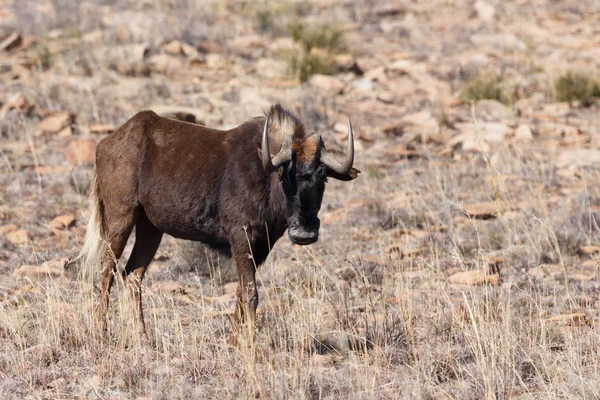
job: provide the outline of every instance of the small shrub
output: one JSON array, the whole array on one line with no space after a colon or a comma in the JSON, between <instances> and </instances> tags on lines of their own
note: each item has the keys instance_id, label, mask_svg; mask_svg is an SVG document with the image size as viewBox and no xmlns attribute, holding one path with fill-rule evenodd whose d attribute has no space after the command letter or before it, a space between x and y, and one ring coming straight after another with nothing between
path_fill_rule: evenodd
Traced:
<instances>
[{"instance_id":1,"label":"small shrub","mask_svg":"<svg viewBox=\"0 0 600 400\"><path fill-rule=\"evenodd\" d=\"M314 48L318 48L323 49L331 53L338 54L346 50L346 46L342 30L338 27L330 25L323 25L311 26L299 21L295 21L288 26L288 30L294 41L295 41L302 45L305 51L309 52Z\"/></svg>"},{"instance_id":2,"label":"small shrub","mask_svg":"<svg viewBox=\"0 0 600 400\"><path fill-rule=\"evenodd\" d=\"M460 97L462 101L470 103L480 101L478 100L490 99L499 101L505 104L513 104L516 98L516 88L505 81L503 76L495 73L484 73L467 82L461 92Z\"/></svg>"},{"instance_id":3,"label":"small shrub","mask_svg":"<svg viewBox=\"0 0 600 400\"><path fill-rule=\"evenodd\" d=\"M297 21L288 25L288 31L295 42L299 44L299 49L291 54L289 58L290 70L293 76L298 78L302 82L306 82L313 74L324 74L328 75L336 72L335 60L335 56L347 50L344 38L343 31L337 27L328 25L310 26L302 22Z\"/></svg>"},{"instance_id":4,"label":"small shrub","mask_svg":"<svg viewBox=\"0 0 600 400\"><path fill-rule=\"evenodd\" d=\"M591 74L587 74L582 72L575 72L571 71L557 78L554 85L556 97L557 101L570 102L578 101L583 106L589 106L595 97L600 97L600 81Z\"/></svg>"},{"instance_id":5,"label":"small shrub","mask_svg":"<svg viewBox=\"0 0 600 400\"><path fill-rule=\"evenodd\" d=\"M307 81L313 74L322 74L329 75L335 73L335 65L332 59L328 55L324 55L317 52L312 52L307 54L303 52L293 53L290 58L290 69L292 74L302 82Z\"/></svg>"}]
</instances>

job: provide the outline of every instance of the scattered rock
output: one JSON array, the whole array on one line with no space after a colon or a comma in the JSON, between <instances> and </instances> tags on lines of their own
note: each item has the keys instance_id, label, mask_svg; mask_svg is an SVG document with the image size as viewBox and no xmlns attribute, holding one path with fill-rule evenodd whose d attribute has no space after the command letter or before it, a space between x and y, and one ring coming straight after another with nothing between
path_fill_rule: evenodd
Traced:
<instances>
[{"instance_id":1,"label":"scattered rock","mask_svg":"<svg viewBox=\"0 0 600 400\"><path fill-rule=\"evenodd\" d=\"M345 85L342 81L337 78L331 76L319 74L315 74L310 78L309 83L312 87L328 94L340 94L343 92Z\"/></svg>"},{"instance_id":2,"label":"scattered rock","mask_svg":"<svg viewBox=\"0 0 600 400\"><path fill-rule=\"evenodd\" d=\"M52 115L45 118L37 124L37 128L40 134L43 133L57 133L63 130L64 128L69 127L72 122L72 115L67 112L63 112L56 114Z\"/></svg>"},{"instance_id":3,"label":"scattered rock","mask_svg":"<svg viewBox=\"0 0 600 400\"><path fill-rule=\"evenodd\" d=\"M199 60L200 56L198 50L193 46L186 43L182 43L182 52L190 61Z\"/></svg>"},{"instance_id":4,"label":"scattered rock","mask_svg":"<svg viewBox=\"0 0 600 400\"><path fill-rule=\"evenodd\" d=\"M496 48L500 50L526 50L527 46L513 34L505 33L507 34L485 34L476 34L471 36L471 41L476 45L481 47L488 46L492 48Z\"/></svg>"},{"instance_id":5,"label":"scattered rock","mask_svg":"<svg viewBox=\"0 0 600 400\"><path fill-rule=\"evenodd\" d=\"M595 271L594 270L590 270L583 268L579 268L574 272L570 273L567 275L569 280L582 282L583 281L585 282L594 280L595 279L597 275Z\"/></svg>"},{"instance_id":6,"label":"scattered rock","mask_svg":"<svg viewBox=\"0 0 600 400\"><path fill-rule=\"evenodd\" d=\"M494 144L501 143L510 131L510 129L505 123L489 122L475 124L456 124L457 128L463 132L450 140L448 144L450 148L455 148L460 147L463 151L470 152L489 153L491 148L489 144Z\"/></svg>"},{"instance_id":7,"label":"scattered rock","mask_svg":"<svg viewBox=\"0 0 600 400\"><path fill-rule=\"evenodd\" d=\"M72 214L61 215L56 217L50 222L49 226L52 233L58 236L59 235L73 225L75 221L75 216Z\"/></svg>"},{"instance_id":8,"label":"scattered rock","mask_svg":"<svg viewBox=\"0 0 600 400\"><path fill-rule=\"evenodd\" d=\"M213 69L219 69L224 68L227 64L227 59L223 56L219 54L213 53L211 53L206 55L206 60L205 58L206 65L208 68Z\"/></svg>"},{"instance_id":9,"label":"scattered rock","mask_svg":"<svg viewBox=\"0 0 600 400\"><path fill-rule=\"evenodd\" d=\"M421 157L422 153L418 151L414 150L408 149L406 145L400 144L395 146L388 148L384 150L384 154L389 157L395 160L399 159Z\"/></svg>"},{"instance_id":10,"label":"scattered rock","mask_svg":"<svg viewBox=\"0 0 600 400\"><path fill-rule=\"evenodd\" d=\"M0 51L8 51L12 50L21 45L22 41L22 37L20 33L16 32L13 32L1 42L0 43Z\"/></svg>"},{"instance_id":11,"label":"scattered rock","mask_svg":"<svg viewBox=\"0 0 600 400\"><path fill-rule=\"evenodd\" d=\"M342 331L333 331L321 333L318 337L316 345L317 349L316 350L318 354L337 353L343 356L347 356L349 352L350 346L349 337L347 333Z\"/></svg>"},{"instance_id":12,"label":"scattered rock","mask_svg":"<svg viewBox=\"0 0 600 400\"><path fill-rule=\"evenodd\" d=\"M167 54L174 55L181 55L183 51L183 47L181 42L177 40L173 40L169 42L164 44L163 44L162 48Z\"/></svg>"},{"instance_id":13,"label":"scattered rock","mask_svg":"<svg viewBox=\"0 0 600 400\"><path fill-rule=\"evenodd\" d=\"M480 203L470 204L464 207L465 211L470 217L478 219L488 219L495 218L501 210L500 204L497 202L482 202Z\"/></svg>"},{"instance_id":14,"label":"scattered rock","mask_svg":"<svg viewBox=\"0 0 600 400\"><path fill-rule=\"evenodd\" d=\"M389 91L378 91L376 98L380 101L387 104L390 104L394 102L396 98L395 94Z\"/></svg>"},{"instance_id":15,"label":"scattered rock","mask_svg":"<svg viewBox=\"0 0 600 400\"><path fill-rule=\"evenodd\" d=\"M311 362L313 366L318 368L329 367L333 366L335 362L334 358L330 355L317 354L313 354L311 357Z\"/></svg>"},{"instance_id":16,"label":"scattered rock","mask_svg":"<svg viewBox=\"0 0 600 400\"><path fill-rule=\"evenodd\" d=\"M257 73L264 77L269 78L280 78L285 76L288 72L288 66L286 62L282 60L278 60L270 58L260 58L256 63L256 69Z\"/></svg>"},{"instance_id":17,"label":"scattered rock","mask_svg":"<svg viewBox=\"0 0 600 400\"><path fill-rule=\"evenodd\" d=\"M101 124L94 124L89 126L89 132L93 134L109 134L115 131L116 129L113 125Z\"/></svg>"},{"instance_id":18,"label":"scattered rock","mask_svg":"<svg viewBox=\"0 0 600 400\"><path fill-rule=\"evenodd\" d=\"M529 269L527 272L529 276L539 279L543 279L551 276L550 272L543 266L540 266Z\"/></svg>"},{"instance_id":19,"label":"scattered rock","mask_svg":"<svg viewBox=\"0 0 600 400\"><path fill-rule=\"evenodd\" d=\"M22 265L13 271L13 277L23 278L27 278L34 281L40 280L46 278L56 278L62 276L64 265L67 259L65 258L60 258L55 260L44 263L41 265Z\"/></svg>"},{"instance_id":20,"label":"scattered rock","mask_svg":"<svg viewBox=\"0 0 600 400\"><path fill-rule=\"evenodd\" d=\"M98 44L102 42L103 37L103 33L101 29L96 29L92 31L85 33L82 37L83 41L90 44Z\"/></svg>"},{"instance_id":21,"label":"scattered rock","mask_svg":"<svg viewBox=\"0 0 600 400\"><path fill-rule=\"evenodd\" d=\"M452 284L467 285L490 285L495 286L500 283L500 276L497 274L489 274L484 270L473 270L460 272L454 274L448 278L448 282Z\"/></svg>"},{"instance_id":22,"label":"scattered rock","mask_svg":"<svg viewBox=\"0 0 600 400\"><path fill-rule=\"evenodd\" d=\"M155 72L162 73L171 73L177 70L182 68L183 64L182 60L180 58L167 54L156 54L147 58L147 64L150 69Z\"/></svg>"},{"instance_id":23,"label":"scattered rock","mask_svg":"<svg viewBox=\"0 0 600 400\"><path fill-rule=\"evenodd\" d=\"M361 91L371 91L376 88L375 87L375 83L370 79L366 78L362 78L354 81L351 83L351 87L354 89Z\"/></svg>"},{"instance_id":24,"label":"scattered rock","mask_svg":"<svg viewBox=\"0 0 600 400\"><path fill-rule=\"evenodd\" d=\"M487 2L482 0L477 0L474 4L475 11L480 19L486 22L492 21L496 13L495 7Z\"/></svg>"},{"instance_id":25,"label":"scattered rock","mask_svg":"<svg viewBox=\"0 0 600 400\"><path fill-rule=\"evenodd\" d=\"M5 104L0 108L0 120L3 120L10 111L15 110L19 112L24 114L28 114L33 108L34 104L29 101L22 93L16 93L9 97Z\"/></svg>"},{"instance_id":26,"label":"scattered rock","mask_svg":"<svg viewBox=\"0 0 600 400\"><path fill-rule=\"evenodd\" d=\"M388 254L395 256L400 255L401 259L406 257L409 258L414 257L423 253L424 249L422 247L412 246L408 246L395 244L388 247L387 250Z\"/></svg>"},{"instance_id":27,"label":"scattered rock","mask_svg":"<svg viewBox=\"0 0 600 400\"><path fill-rule=\"evenodd\" d=\"M68 383L66 379L61 377L50 382L45 386L46 389L55 390L62 390L66 387Z\"/></svg>"},{"instance_id":28,"label":"scattered rock","mask_svg":"<svg viewBox=\"0 0 600 400\"><path fill-rule=\"evenodd\" d=\"M600 253L600 246L596 245L581 245L579 248L579 253L585 255L593 255L599 253Z\"/></svg>"},{"instance_id":29,"label":"scattered rock","mask_svg":"<svg viewBox=\"0 0 600 400\"><path fill-rule=\"evenodd\" d=\"M377 6L372 10L376 16L381 17L385 17L396 16L407 12L407 8L403 4L385 3Z\"/></svg>"},{"instance_id":30,"label":"scattered rock","mask_svg":"<svg viewBox=\"0 0 600 400\"><path fill-rule=\"evenodd\" d=\"M64 155L67 162L73 166L91 166L95 164L96 141L92 139L77 139L79 140L74 140L69 143L64 151Z\"/></svg>"},{"instance_id":31,"label":"scattered rock","mask_svg":"<svg viewBox=\"0 0 600 400\"><path fill-rule=\"evenodd\" d=\"M575 167L590 166L600 164L600 150L596 149L576 148L566 149L560 153L556 162L556 166L560 168L567 167Z\"/></svg>"},{"instance_id":32,"label":"scattered rock","mask_svg":"<svg viewBox=\"0 0 600 400\"><path fill-rule=\"evenodd\" d=\"M0 235L4 236L8 234L9 233L16 231L18 228L18 227L16 224L12 223L1 226L0 227Z\"/></svg>"},{"instance_id":33,"label":"scattered rock","mask_svg":"<svg viewBox=\"0 0 600 400\"><path fill-rule=\"evenodd\" d=\"M516 139L523 142L528 142L532 140L533 140L533 134L531 129L529 125L525 124L520 124L515 131L514 135L515 139Z\"/></svg>"},{"instance_id":34,"label":"scattered rock","mask_svg":"<svg viewBox=\"0 0 600 400\"><path fill-rule=\"evenodd\" d=\"M364 72L360 67L352 55L348 54L340 54L336 55L334 59L336 67L339 71L347 72L351 72L357 75L362 75Z\"/></svg>"},{"instance_id":35,"label":"scattered rock","mask_svg":"<svg viewBox=\"0 0 600 400\"><path fill-rule=\"evenodd\" d=\"M28 231L24 229L21 229L17 230L11 231L5 234L6 239L12 243L16 245L21 245L31 241L31 237Z\"/></svg>"},{"instance_id":36,"label":"scattered rock","mask_svg":"<svg viewBox=\"0 0 600 400\"><path fill-rule=\"evenodd\" d=\"M494 121L503 120L507 119L510 115L511 111L510 108L505 105L497 100L489 99L485 99L477 102L475 106L475 112L477 116L483 115Z\"/></svg>"},{"instance_id":37,"label":"scattered rock","mask_svg":"<svg viewBox=\"0 0 600 400\"><path fill-rule=\"evenodd\" d=\"M83 383L83 386L89 390L97 390L99 389L102 382L102 378L98 375L95 375L88 379Z\"/></svg>"},{"instance_id":38,"label":"scattered rock","mask_svg":"<svg viewBox=\"0 0 600 400\"><path fill-rule=\"evenodd\" d=\"M589 320L586 314L582 312L574 312L576 313L563 314L557 315L553 317L546 319L546 322L559 325L560 326L570 326L574 327L581 326L585 326L589 325Z\"/></svg>"},{"instance_id":39,"label":"scattered rock","mask_svg":"<svg viewBox=\"0 0 600 400\"><path fill-rule=\"evenodd\" d=\"M437 136L440 132L439 124L432 114L430 110L426 110L406 115L397 122L383 127L383 132L389 136L396 136L413 135L413 138L419 138L421 142L426 143L428 137Z\"/></svg>"},{"instance_id":40,"label":"scattered rock","mask_svg":"<svg viewBox=\"0 0 600 400\"><path fill-rule=\"evenodd\" d=\"M238 283L236 282L230 282L223 285L223 290L224 294L231 294L235 295L237 293Z\"/></svg>"},{"instance_id":41,"label":"scattered rock","mask_svg":"<svg viewBox=\"0 0 600 400\"><path fill-rule=\"evenodd\" d=\"M171 281L157 281L152 286L152 290L158 293L181 294L185 294L185 288L180 285L179 283Z\"/></svg>"}]
</instances>

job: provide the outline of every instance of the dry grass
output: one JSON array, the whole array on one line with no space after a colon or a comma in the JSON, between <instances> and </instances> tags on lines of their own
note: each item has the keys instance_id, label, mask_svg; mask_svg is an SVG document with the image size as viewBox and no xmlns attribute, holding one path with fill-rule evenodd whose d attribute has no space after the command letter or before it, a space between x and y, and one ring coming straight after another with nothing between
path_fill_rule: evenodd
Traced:
<instances>
[{"instance_id":1,"label":"dry grass","mask_svg":"<svg viewBox=\"0 0 600 400\"><path fill-rule=\"evenodd\" d=\"M596 191L585 191L557 215L546 208L555 177L546 175L547 163L528 164L522 155L515 155L510 172L529 177L526 183L509 184L493 169L474 170L455 165L451 175L433 167L419 182L401 176L398 169L387 169L387 175L397 177L391 191L411 194L411 203L391 226L380 222L400 210L385 209L385 204L370 209L362 223L371 230L375 238L364 244L359 226L351 227L352 217L327 227L321 244L308 248L293 248L283 240L259 274L261 299L256 346L229 348L225 342L230 328L227 315L234 303L226 296L223 304L209 300L222 294L221 283L207 277L200 283L194 274L179 273L175 287L157 275L149 277L144 299L149 330L147 341L137 335L126 308L127 302L120 285L113 299L109 337L98 338L93 313L96 296L82 284L61 280L36 282L0 308L1 370L4 397L36 393L42 397L82 396L92 398L146 396L153 398L234 398L245 397L282 398L337 398L341 397L414 398L464 398L600 396L597 367L600 363L594 303L587 300L599 290L596 281L582 282L567 277L541 280L527 275L527 269L546 263L558 263L571 270L574 256L569 235L576 235L576 244L598 241L599 234L593 223L581 222L582 215L596 217L589 207L598 198ZM517 219L473 220L461 218L461 204L484 199L463 196L469 186L471 192L495 193L502 201L521 210ZM490 269L490 256L500 254L505 257L501 286L460 287L447 283L448 270ZM421 255L391 259L385 250L399 226L425 236L406 235L399 243L418 242L425 249ZM584 311L592 324L566 328L546 319L554 314ZM354 186L352 198L369 198L369 193L387 184L385 178L364 177ZM338 183L329 189L325 204L335 204L349 192L348 187ZM597 172L584 172L582 183L596 181ZM366 246L380 247L374 257Z\"/></svg>"}]
</instances>

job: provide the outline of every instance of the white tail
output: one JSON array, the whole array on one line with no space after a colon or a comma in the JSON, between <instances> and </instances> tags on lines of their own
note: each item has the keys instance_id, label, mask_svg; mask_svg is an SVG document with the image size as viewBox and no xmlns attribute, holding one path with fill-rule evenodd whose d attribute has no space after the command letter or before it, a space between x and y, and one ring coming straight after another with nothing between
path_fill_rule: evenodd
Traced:
<instances>
[{"instance_id":1,"label":"white tail","mask_svg":"<svg viewBox=\"0 0 600 400\"><path fill-rule=\"evenodd\" d=\"M86 282L94 282L100 271L100 266L103 255L106 249L105 234L102 205L99 195L98 180L96 174L91 185L90 198L90 216L83 245L78 256L67 264L66 269L75 266L77 270L77 278Z\"/></svg>"}]
</instances>

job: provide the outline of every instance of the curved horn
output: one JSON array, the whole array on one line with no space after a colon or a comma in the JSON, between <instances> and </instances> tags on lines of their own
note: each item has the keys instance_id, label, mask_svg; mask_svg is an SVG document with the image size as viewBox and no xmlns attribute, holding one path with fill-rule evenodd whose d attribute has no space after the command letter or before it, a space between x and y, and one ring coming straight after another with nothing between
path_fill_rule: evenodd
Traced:
<instances>
[{"instance_id":1,"label":"curved horn","mask_svg":"<svg viewBox=\"0 0 600 400\"><path fill-rule=\"evenodd\" d=\"M323 150L321 156L321 162L331 169L339 174L344 175L348 174L351 170L353 165L354 157L354 153L353 132L351 122L348 116L348 140L347 149L343 163L341 163L333 158L333 156L324 149Z\"/></svg>"},{"instance_id":2,"label":"curved horn","mask_svg":"<svg viewBox=\"0 0 600 400\"><path fill-rule=\"evenodd\" d=\"M291 160L291 155L287 146L284 143L279 153L272 159L271 158L268 136L268 132L269 116L267 116L263 131L262 139L262 143L261 156L265 172L270 173L274 172L279 168L285 163Z\"/></svg>"}]
</instances>

